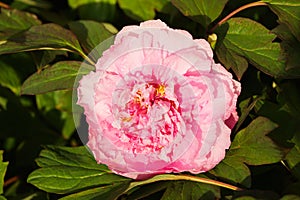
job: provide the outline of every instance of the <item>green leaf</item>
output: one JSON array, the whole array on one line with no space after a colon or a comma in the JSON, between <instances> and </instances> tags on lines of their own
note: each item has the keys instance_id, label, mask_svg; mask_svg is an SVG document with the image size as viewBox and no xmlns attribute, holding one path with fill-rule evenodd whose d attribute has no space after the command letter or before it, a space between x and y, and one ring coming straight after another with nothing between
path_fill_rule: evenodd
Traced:
<instances>
[{"instance_id":1,"label":"green leaf","mask_svg":"<svg viewBox=\"0 0 300 200\"><path fill-rule=\"evenodd\" d=\"M146 0L134 0L136 1L128 0L118 0L119 5L121 9L125 12L125 14L134 19L138 21L143 21L147 20L154 19L155 15L155 11L160 11L171 1L169 0L154 0L150 1Z\"/></svg>"},{"instance_id":2,"label":"green leaf","mask_svg":"<svg viewBox=\"0 0 300 200\"><path fill-rule=\"evenodd\" d=\"M295 145L289 152L286 157L285 160L287 161L288 167L290 167L293 174L300 180L300 130L297 131L292 141Z\"/></svg>"},{"instance_id":3,"label":"green leaf","mask_svg":"<svg viewBox=\"0 0 300 200\"><path fill-rule=\"evenodd\" d=\"M300 108L300 96L298 88L299 81L295 80L286 80L282 82L283 83L278 82L275 87L278 93L277 98L278 103L273 102L265 100L261 100L255 105L255 109L258 115L267 117L274 122L280 126L272 132L271 136L274 141L282 146L286 148L292 148L291 139L299 132Z\"/></svg>"},{"instance_id":4,"label":"green leaf","mask_svg":"<svg viewBox=\"0 0 300 200\"><path fill-rule=\"evenodd\" d=\"M213 174L226 179L232 181L236 183L241 183L247 186L250 186L249 178L250 172L244 164L245 163L249 165L261 165L274 163L278 162L283 158L284 154L280 148L268 137L266 135L275 129L277 126L276 124L266 118L262 117L259 117L254 120L244 129L238 132L233 141L229 150L226 155L225 159L218 165L212 171Z\"/></svg>"},{"instance_id":5,"label":"green leaf","mask_svg":"<svg viewBox=\"0 0 300 200\"><path fill-rule=\"evenodd\" d=\"M0 150L0 194L4 193L3 192L4 179L8 164L8 162L3 162L3 151Z\"/></svg>"},{"instance_id":6,"label":"green leaf","mask_svg":"<svg viewBox=\"0 0 300 200\"><path fill-rule=\"evenodd\" d=\"M21 33L15 35L5 40L0 41L0 54L4 54L13 53L24 51L43 50L49 50L47 49L54 50L52 49L59 50L64 50L68 51L77 52L82 55L83 53L78 41L72 32L58 25L54 24L45 24L33 26L28 30Z\"/></svg>"},{"instance_id":7,"label":"green leaf","mask_svg":"<svg viewBox=\"0 0 300 200\"><path fill-rule=\"evenodd\" d=\"M195 21L201 24L205 28L219 16L224 8L228 0L200 0L202 1L196 0L188 0L190 1L182 0L171 0L172 2L184 15L189 17Z\"/></svg>"},{"instance_id":8,"label":"green leaf","mask_svg":"<svg viewBox=\"0 0 300 200\"><path fill-rule=\"evenodd\" d=\"M1 85L8 88L16 94L16 95L20 95L21 88L22 84L26 78L32 74L36 69L31 55L25 52L13 54L5 55L0 55L0 72L1 70L0 77L0 85Z\"/></svg>"},{"instance_id":9,"label":"green leaf","mask_svg":"<svg viewBox=\"0 0 300 200\"><path fill-rule=\"evenodd\" d=\"M273 12L277 15L279 19L279 23L282 24L286 25L297 39L300 41L300 31L299 27L300 21L300 4L299 0L284 0L286 1L280 0L262 0L265 2L269 4L269 6Z\"/></svg>"},{"instance_id":10,"label":"green leaf","mask_svg":"<svg viewBox=\"0 0 300 200\"><path fill-rule=\"evenodd\" d=\"M266 135L276 128L277 128L277 125L268 119L263 117L258 117L246 128L240 131L235 137L233 142L232 142L228 156L238 157L246 163L250 165L259 165L275 163L280 161L283 157L283 153L279 147L268 137Z\"/></svg>"},{"instance_id":11,"label":"green leaf","mask_svg":"<svg viewBox=\"0 0 300 200\"><path fill-rule=\"evenodd\" d=\"M232 18L225 24L221 26L216 30L219 35L219 39L216 46L216 52L219 59L228 69L231 67L239 79L248 67L245 63L249 62L260 70L267 74L272 76L290 78L296 75L286 67L284 61L280 58L281 51L280 44L272 41L277 37L263 26L257 22L244 18Z\"/></svg>"},{"instance_id":12,"label":"green leaf","mask_svg":"<svg viewBox=\"0 0 300 200\"><path fill-rule=\"evenodd\" d=\"M208 199L214 200L212 199L220 198L220 191L219 187L214 186L205 184L192 182L188 181L173 181L175 182L170 182L170 183L161 199L162 200L183 200L187 199L194 200L205 199L210 200Z\"/></svg>"},{"instance_id":13,"label":"green leaf","mask_svg":"<svg viewBox=\"0 0 300 200\"><path fill-rule=\"evenodd\" d=\"M100 44L107 39L113 36L113 34L117 33L117 31L112 25L108 24L99 23L94 21L82 20L79 21L69 22L69 26L72 31L78 38L85 52L95 61L97 61L102 55L103 50L101 45ZM113 42L114 38L111 38L111 42L108 42L110 43L104 47L108 48Z\"/></svg>"},{"instance_id":14,"label":"green leaf","mask_svg":"<svg viewBox=\"0 0 300 200\"><path fill-rule=\"evenodd\" d=\"M52 91L58 90L69 89L73 89L75 80L77 76L80 76L86 74L91 71L93 67L78 61L61 61L56 63L52 66L47 68L40 72L37 72L31 76L23 83L22 90L22 94L40 94Z\"/></svg>"},{"instance_id":15,"label":"green leaf","mask_svg":"<svg viewBox=\"0 0 300 200\"><path fill-rule=\"evenodd\" d=\"M210 172L215 175L233 183L239 183L247 187L250 187L251 183L250 171L248 167L239 159L237 159L233 157L226 156L224 160L220 163L211 171Z\"/></svg>"},{"instance_id":16,"label":"green leaf","mask_svg":"<svg viewBox=\"0 0 300 200\"><path fill-rule=\"evenodd\" d=\"M36 103L38 108L44 116L47 121L48 119L48 123L50 124L58 130L60 130L64 139L69 139L72 135L74 133L75 127L73 118L72 107L72 92L74 91L70 91L62 90L63 91L58 91L50 92L43 94L36 95Z\"/></svg>"},{"instance_id":17,"label":"green leaf","mask_svg":"<svg viewBox=\"0 0 300 200\"><path fill-rule=\"evenodd\" d=\"M21 81L19 76L16 70L10 65L0 60L1 71L0 76L0 85L1 85L8 88L16 94L18 94L20 93L21 85Z\"/></svg>"},{"instance_id":18,"label":"green leaf","mask_svg":"<svg viewBox=\"0 0 300 200\"><path fill-rule=\"evenodd\" d=\"M28 178L27 181L42 190L49 192L60 194L64 194L73 192L77 192L84 189L89 189L93 187L109 185L120 183L128 184L130 180L126 178L116 175L112 173L106 169L104 171L102 165L97 165L95 160L91 159L90 153L83 147L74 148L68 147L57 147L51 146L42 152L40 156L37 160L37 162L42 168L36 170L31 173Z\"/></svg>"},{"instance_id":19,"label":"green leaf","mask_svg":"<svg viewBox=\"0 0 300 200\"><path fill-rule=\"evenodd\" d=\"M137 186L134 191L129 193L127 196L127 200L131 200L142 199L146 197L154 194L160 191L164 190L169 186L169 182L165 181L158 181L160 182L155 182L151 184L149 184L143 185L137 188Z\"/></svg>"},{"instance_id":20,"label":"green leaf","mask_svg":"<svg viewBox=\"0 0 300 200\"><path fill-rule=\"evenodd\" d=\"M98 21L112 21L114 18L116 14L116 6L117 0L68 0L69 6L73 9L78 9L79 13L81 19L90 19Z\"/></svg>"},{"instance_id":21,"label":"green leaf","mask_svg":"<svg viewBox=\"0 0 300 200\"><path fill-rule=\"evenodd\" d=\"M0 195L0 200L7 200L4 196Z\"/></svg>"},{"instance_id":22,"label":"green leaf","mask_svg":"<svg viewBox=\"0 0 300 200\"><path fill-rule=\"evenodd\" d=\"M82 168L96 170L104 171L108 173L110 172L106 166L105 165L101 165L96 163L92 154L88 151L87 147L83 146L74 148L68 147L64 147L47 145L40 153L39 157L36 160L37 163L39 167L63 166L74 167L78 167L78 166Z\"/></svg>"},{"instance_id":23,"label":"green leaf","mask_svg":"<svg viewBox=\"0 0 300 200\"><path fill-rule=\"evenodd\" d=\"M41 23L37 18L36 16L30 13L25 12L13 9L14 10L9 10L1 8L0 9L0 40L4 40L17 33L23 30L25 30L31 27L32 26L41 24Z\"/></svg>"},{"instance_id":24,"label":"green leaf","mask_svg":"<svg viewBox=\"0 0 300 200\"><path fill-rule=\"evenodd\" d=\"M282 48L281 55L282 59L285 60L286 65L286 69L297 76L300 77L300 58L298 52L300 52L300 41L297 40L292 34L289 30L287 26L283 24L281 24L271 31L273 32L282 40L281 45L281 50Z\"/></svg>"},{"instance_id":25,"label":"green leaf","mask_svg":"<svg viewBox=\"0 0 300 200\"><path fill-rule=\"evenodd\" d=\"M62 56L67 57L67 52L63 51L55 50L46 50L42 51L35 51L31 53L32 57L37 69L40 70L41 70L47 66L47 65L55 60L57 56Z\"/></svg>"},{"instance_id":26,"label":"green leaf","mask_svg":"<svg viewBox=\"0 0 300 200\"><path fill-rule=\"evenodd\" d=\"M123 182L121 183L117 183L106 186L104 186L87 190L69 195L59 199L62 200L71 200L75 199L92 200L101 199L110 200L114 200L128 188L129 184L129 182Z\"/></svg>"},{"instance_id":27,"label":"green leaf","mask_svg":"<svg viewBox=\"0 0 300 200\"><path fill-rule=\"evenodd\" d=\"M300 198L298 195L291 194L287 194L289 195L286 195L279 199L282 200L299 200Z\"/></svg>"}]
</instances>

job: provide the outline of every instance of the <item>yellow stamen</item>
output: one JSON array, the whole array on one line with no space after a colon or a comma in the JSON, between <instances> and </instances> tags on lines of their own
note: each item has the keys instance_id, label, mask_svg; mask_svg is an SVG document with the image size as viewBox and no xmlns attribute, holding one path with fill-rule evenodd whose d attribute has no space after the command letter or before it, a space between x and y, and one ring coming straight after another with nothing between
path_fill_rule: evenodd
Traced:
<instances>
[{"instance_id":1,"label":"yellow stamen","mask_svg":"<svg viewBox=\"0 0 300 200\"><path fill-rule=\"evenodd\" d=\"M163 96L165 93L165 86L163 85L159 85L159 87L155 90L157 90L157 94L160 94L158 95Z\"/></svg>"},{"instance_id":2,"label":"yellow stamen","mask_svg":"<svg viewBox=\"0 0 300 200\"><path fill-rule=\"evenodd\" d=\"M133 117L123 117L122 120L124 122L130 122L132 118Z\"/></svg>"}]
</instances>

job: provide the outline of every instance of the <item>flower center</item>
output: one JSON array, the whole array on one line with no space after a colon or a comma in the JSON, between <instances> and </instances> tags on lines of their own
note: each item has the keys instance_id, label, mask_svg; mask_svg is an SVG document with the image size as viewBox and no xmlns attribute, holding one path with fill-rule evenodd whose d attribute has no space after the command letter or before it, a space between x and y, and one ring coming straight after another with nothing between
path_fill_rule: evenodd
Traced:
<instances>
[{"instance_id":1,"label":"flower center","mask_svg":"<svg viewBox=\"0 0 300 200\"><path fill-rule=\"evenodd\" d=\"M125 105L119 114L117 121L120 128L120 140L126 142L130 142L133 146L132 150L137 153L146 153L160 150L165 146L172 142L177 133L181 129L180 125L182 120L180 114L180 108L177 99L166 91L166 86L163 84L151 83L136 84L133 88L129 98Z\"/></svg>"}]
</instances>

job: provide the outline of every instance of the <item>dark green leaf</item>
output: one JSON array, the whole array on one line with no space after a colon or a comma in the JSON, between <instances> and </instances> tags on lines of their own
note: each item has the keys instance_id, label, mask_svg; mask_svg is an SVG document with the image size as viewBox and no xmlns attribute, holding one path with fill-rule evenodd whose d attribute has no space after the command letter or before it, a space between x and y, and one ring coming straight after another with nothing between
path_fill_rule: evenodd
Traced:
<instances>
[{"instance_id":1,"label":"dark green leaf","mask_svg":"<svg viewBox=\"0 0 300 200\"><path fill-rule=\"evenodd\" d=\"M276 36L263 26L257 22L244 18L233 18L216 30L220 37L217 43L216 52L219 59L228 69L231 67L239 79L248 66L246 65L247 61L265 73L277 77L293 77L296 75L286 67L284 61L280 58L281 51L280 44L273 42Z\"/></svg>"},{"instance_id":2,"label":"dark green leaf","mask_svg":"<svg viewBox=\"0 0 300 200\"><path fill-rule=\"evenodd\" d=\"M233 183L239 183L247 187L250 187L251 183L251 176L249 168L239 159L237 159L233 157L228 157L228 156L212 170L211 173L229 181Z\"/></svg>"},{"instance_id":3,"label":"dark green leaf","mask_svg":"<svg viewBox=\"0 0 300 200\"><path fill-rule=\"evenodd\" d=\"M294 138L293 137L292 141L295 145L289 152L286 157L285 159L286 159L288 166L289 167L291 168L293 174L300 180L300 131L299 129L297 133L296 131Z\"/></svg>"},{"instance_id":4,"label":"dark green leaf","mask_svg":"<svg viewBox=\"0 0 300 200\"><path fill-rule=\"evenodd\" d=\"M50 124L58 130L60 130L64 139L69 139L72 135L74 133L75 127L73 118L72 107L72 92L74 91L66 90L62 90L60 91L48 92L44 94L42 94L36 95L36 103L38 108L48 121L49 125Z\"/></svg>"},{"instance_id":5,"label":"dark green leaf","mask_svg":"<svg viewBox=\"0 0 300 200\"><path fill-rule=\"evenodd\" d=\"M235 193L232 199L235 200L272 200L279 199L279 195L274 192L270 191L258 190L244 190Z\"/></svg>"},{"instance_id":6,"label":"dark green leaf","mask_svg":"<svg viewBox=\"0 0 300 200\"><path fill-rule=\"evenodd\" d=\"M13 36L5 40L0 41L0 54L4 54L13 53L24 51L43 50L52 49L59 50L74 51L80 53L78 54L83 54L80 46L76 38L73 33L66 29L58 25L54 24L45 24L33 26L28 30Z\"/></svg>"},{"instance_id":7,"label":"dark green leaf","mask_svg":"<svg viewBox=\"0 0 300 200\"><path fill-rule=\"evenodd\" d=\"M71 200L75 199L88 200L96 200L100 199L107 200L114 200L128 188L129 184L129 182L123 182L121 183L117 183L106 186L104 186L87 190L73 194L70 195L62 198L59 200Z\"/></svg>"},{"instance_id":8,"label":"dark green leaf","mask_svg":"<svg viewBox=\"0 0 300 200\"><path fill-rule=\"evenodd\" d=\"M75 34L78 38L85 52L91 56L94 61L98 61L97 60L102 54L103 49L101 49L102 45L99 45L105 40L113 36L117 31L112 25L108 24L104 24L93 21L83 20L79 20L81 21L75 21L68 24L70 28ZM105 46L107 49L113 42L113 37L111 40L112 42ZM107 42L106 40L104 43Z\"/></svg>"},{"instance_id":9,"label":"dark green leaf","mask_svg":"<svg viewBox=\"0 0 300 200\"><path fill-rule=\"evenodd\" d=\"M73 9L78 9L79 13L81 19L90 19L98 21L112 21L114 18L116 14L116 6L117 0L68 0L69 6Z\"/></svg>"},{"instance_id":10,"label":"dark green leaf","mask_svg":"<svg viewBox=\"0 0 300 200\"><path fill-rule=\"evenodd\" d=\"M278 103L271 102L266 100L261 100L255 105L255 109L258 115L267 117L274 122L280 126L275 130L274 130L270 136L277 143L284 147L288 148L292 148L291 140L298 131L299 133L299 127L300 113L299 115L300 107L300 95L298 89L299 81L295 80L287 80L282 83L277 83L275 87L278 93L277 98Z\"/></svg>"},{"instance_id":11,"label":"dark green leaf","mask_svg":"<svg viewBox=\"0 0 300 200\"><path fill-rule=\"evenodd\" d=\"M118 0L118 2L121 8L127 15L134 19L138 21L143 21L147 20L154 19L155 15L155 11L159 11L163 9L170 1L171 0L154 0L150 1L146 0L134 0L136 1L128 0Z\"/></svg>"},{"instance_id":12,"label":"dark green leaf","mask_svg":"<svg viewBox=\"0 0 300 200\"><path fill-rule=\"evenodd\" d=\"M220 15L226 4L228 0L200 0L202 1L196 0L188 0L190 1L182 0L171 0L174 5L186 16L190 17L191 18L205 27L205 28Z\"/></svg>"},{"instance_id":13,"label":"dark green leaf","mask_svg":"<svg viewBox=\"0 0 300 200\"><path fill-rule=\"evenodd\" d=\"M147 184L142 186L138 188L135 188L135 190L129 194L128 195L126 198L128 199L126 200L133 200L146 198L146 197L158 192L164 190L169 186L169 182L165 181L159 181L161 182L156 182L151 184Z\"/></svg>"},{"instance_id":14,"label":"dark green leaf","mask_svg":"<svg viewBox=\"0 0 300 200\"><path fill-rule=\"evenodd\" d=\"M1 71L0 76L0 85L1 85L8 88L16 94L18 94L20 93L21 85L21 81L19 76L16 70L11 66L4 62L0 60Z\"/></svg>"},{"instance_id":15,"label":"dark green leaf","mask_svg":"<svg viewBox=\"0 0 300 200\"><path fill-rule=\"evenodd\" d=\"M220 198L220 191L219 187L214 186L205 184L192 182L188 181L178 181L174 182L171 182L167 188L162 198L160 199L165 200L187 200L185 199L194 200L213 200L217 198Z\"/></svg>"},{"instance_id":16,"label":"dark green leaf","mask_svg":"<svg viewBox=\"0 0 300 200\"><path fill-rule=\"evenodd\" d=\"M62 61L57 63L52 66L47 68L40 72L37 72L31 76L23 83L22 90L22 94L39 94L57 90L70 89L74 88L74 82L77 76L86 74L94 68L92 66L76 61Z\"/></svg>"},{"instance_id":17,"label":"dark green leaf","mask_svg":"<svg viewBox=\"0 0 300 200\"><path fill-rule=\"evenodd\" d=\"M281 24L272 31L282 40L281 45L282 53L281 51L281 56L284 61L285 59L286 65L286 69L291 72L289 73L294 73L296 77L297 76L300 77L300 58L298 52L300 52L300 41L299 41L293 36L285 24Z\"/></svg>"},{"instance_id":18,"label":"dark green leaf","mask_svg":"<svg viewBox=\"0 0 300 200\"><path fill-rule=\"evenodd\" d=\"M300 31L299 27L300 23L300 4L299 0L262 0L267 3L268 3L271 10L275 12L278 16L279 19L279 23L286 25L297 39L300 41Z\"/></svg>"},{"instance_id":19,"label":"dark green leaf","mask_svg":"<svg viewBox=\"0 0 300 200\"><path fill-rule=\"evenodd\" d=\"M44 191L61 194L64 194L72 192L77 192L83 189L94 187L114 184L118 183L122 183L127 184L131 180L126 178L116 175L106 170L107 169L103 170L103 165L96 165L95 160L91 159L91 156L88 156L89 152L83 147L74 148L62 147L55 148L50 146L49 149L45 150L41 153L41 157L37 161L42 168L36 170L32 172L29 176L27 181L32 184Z\"/></svg>"},{"instance_id":20,"label":"dark green leaf","mask_svg":"<svg viewBox=\"0 0 300 200\"><path fill-rule=\"evenodd\" d=\"M67 57L67 52L63 51L55 50L46 50L42 51L35 51L30 54L33 56L33 60L35 64L37 69L40 70L41 70L56 59L57 56L62 56Z\"/></svg>"},{"instance_id":21,"label":"dark green leaf","mask_svg":"<svg viewBox=\"0 0 300 200\"><path fill-rule=\"evenodd\" d=\"M251 165L258 165L269 164L278 162L282 159L284 155L280 148L279 148L269 137L265 136L277 127L277 125L266 118L262 117L259 117L254 120L244 129L238 132L233 141L229 150L226 155L225 159L218 165L212 171L212 173L223 178L230 180L237 183L241 183L247 186L250 186L249 177L250 173L247 167L244 163Z\"/></svg>"},{"instance_id":22,"label":"dark green leaf","mask_svg":"<svg viewBox=\"0 0 300 200\"><path fill-rule=\"evenodd\" d=\"M251 97L240 102L239 106L241 114L238 121L236 125L235 126L234 131L235 133L237 129L238 131L240 127L246 119L249 114L256 104L261 98L262 97L253 96L255 97Z\"/></svg>"},{"instance_id":23,"label":"dark green leaf","mask_svg":"<svg viewBox=\"0 0 300 200\"><path fill-rule=\"evenodd\" d=\"M0 150L0 194L4 193L3 192L4 178L6 171L7 170L8 162L3 162L3 151Z\"/></svg>"},{"instance_id":24,"label":"dark green leaf","mask_svg":"<svg viewBox=\"0 0 300 200\"><path fill-rule=\"evenodd\" d=\"M36 16L30 13L24 12L17 10L13 10L1 9L0 7L0 44L2 39L3 40L4 40L8 38L12 35L17 33L23 30L25 30L31 27L32 26L41 24L41 23L37 18Z\"/></svg>"}]
</instances>

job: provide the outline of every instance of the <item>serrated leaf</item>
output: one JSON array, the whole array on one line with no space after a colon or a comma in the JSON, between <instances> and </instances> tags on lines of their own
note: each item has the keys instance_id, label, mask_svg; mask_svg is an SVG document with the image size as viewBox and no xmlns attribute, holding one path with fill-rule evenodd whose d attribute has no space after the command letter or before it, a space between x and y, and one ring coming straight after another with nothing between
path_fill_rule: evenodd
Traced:
<instances>
[{"instance_id":1,"label":"serrated leaf","mask_svg":"<svg viewBox=\"0 0 300 200\"><path fill-rule=\"evenodd\" d=\"M170 1L168 0L154 0L150 1L146 0L134 0L136 1L128 0L118 0L119 5L120 7L125 13L127 15L133 19L134 19L138 21L143 21L147 20L154 19L155 15L155 11L159 11L163 9Z\"/></svg>"},{"instance_id":2,"label":"serrated leaf","mask_svg":"<svg viewBox=\"0 0 300 200\"><path fill-rule=\"evenodd\" d=\"M114 200L123 192L128 188L129 184L128 182L122 182L124 183L119 183L113 184L106 186L95 188L72 194L65 197L58 199L61 200L71 200L75 199L88 200L98 200L96 199Z\"/></svg>"},{"instance_id":3,"label":"serrated leaf","mask_svg":"<svg viewBox=\"0 0 300 200\"><path fill-rule=\"evenodd\" d=\"M288 167L290 167L292 171L293 174L299 179L300 179L300 130L297 131L292 141L293 142L295 146L290 150L285 159L287 161Z\"/></svg>"},{"instance_id":4,"label":"serrated leaf","mask_svg":"<svg viewBox=\"0 0 300 200\"><path fill-rule=\"evenodd\" d=\"M213 174L224 179L233 183L239 183L247 187L250 187L251 183L251 174L249 168L242 162L238 159L237 159L230 157L224 157L226 158L214 168L211 172Z\"/></svg>"},{"instance_id":5,"label":"serrated leaf","mask_svg":"<svg viewBox=\"0 0 300 200\"><path fill-rule=\"evenodd\" d=\"M299 27L300 23L300 4L299 0L262 0L265 2L269 4L269 6L273 12L277 15L279 19L279 23L283 24L289 27L289 28L295 37L297 37L298 41L300 41L300 31Z\"/></svg>"},{"instance_id":6,"label":"serrated leaf","mask_svg":"<svg viewBox=\"0 0 300 200\"><path fill-rule=\"evenodd\" d=\"M182 0L171 0L172 2L184 15L189 17L195 21L199 23L205 27L205 28L219 16L224 8L228 0L200 0L202 1L196 0L188 0L190 1Z\"/></svg>"},{"instance_id":7,"label":"serrated leaf","mask_svg":"<svg viewBox=\"0 0 300 200\"><path fill-rule=\"evenodd\" d=\"M192 182L188 181L175 181L177 182L172 182L170 183L161 199L162 200L186 200L184 199L195 200L203 199L212 200L218 198L220 198L220 191L219 187L214 186L205 184Z\"/></svg>"},{"instance_id":8,"label":"serrated leaf","mask_svg":"<svg viewBox=\"0 0 300 200\"><path fill-rule=\"evenodd\" d=\"M300 107L300 96L298 88L299 82L296 80L287 80L281 83L279 81L276 85L276 89L278 93L277 98L278 103L273 102L265 100L261 100L255 105L255 109L258 115L267 117L274 122L280 126L272 132L272 139L282 146L288 148L292 148L291 140L298 131L299 133Z\"/></svg>"},{"instance_id":9,"label":"serrated leaf","mask_svg":"<svg viewBox=\"0 0 300 200\"><path fill-rule=\"evenodd\" d=\"M4 193L3 192L4 178L7 168L8 164L8 162L3 162L3 152L4 151L0 150L0 194Z\"/></svg>"},{"instance_id":10,"label":"serrated leaf","mask_svg":"<svg viewBox=\"0 0 300 200\"><path fill-rule=\"evenodd\" d=\"M241 160L250 165L259 165L275 163L280 161L284 155L280 148L268 137L266 135L276 128L277 128L277 125L268 119L263 117L258 117L246 128L240 131L235 137L232 143L230 148L230 152L228 152L228 156L240 157Z\"/></svg>"},{"instance_id":11,"label":"serrated leaf","mask_svg":"<svg viewBox=\"0 0 300 200\"><path fill-rule=\"evenodd\" d=\"M0 9L0 40L4 40L17 33L23 30L25 30L31 27L32 26L41 24L41 23L37 18L36 16L30 13L25 12L13 9L14 10L9 10L1 8Z\"/></svg>"},{"instance_id":12,"label":"serrated leaf","mask_svg":"<svg viewBox=\"0 0 300 200\"><path fill-rule=\"evenodd\" d=\"M28 30L10 37L6 40L0 41L0 54L16 53L17 52L39 50L48 50L46 49L54 50L52 49L59 50L63 50L75 52L82 54L82 50L80 46L78 41L72 32L56 24L50 24L46 24L33 26Z\"/></svg>"},{"instance_id":13,"label":"serrated leaf","mask_svg":"<svg viewBox=\"0 0 300 200\"><path fill-rule=\"evenodd\" d=\"M225 24L221 26L216 30L219 36L220 36L216 46L216 53L219 59L228 69L231 67L239 79L248 66L244 64L247 61L265 73L277 77L294 77L293 71L290 72L288 68L286 68L285 64L280 55L281 51L280 44L273 41L277 35L270 33L270 31L260 24L252 20L244 18L232 18Z\"/></svg>"},{"instance_id":14,"label":"serrated leaf","mask_svg":"<svg viewBox=\"0 0 300 200\"><path fill-rule=\"evenodd\" d=\"M289 30L287 26L283 24L281 24L271 31L273 32L282 40L281 45L281 50L282 48L281 55L282 59L285 60L286 65L286 69L292 73L294 73L296 78L296 76L300 77L300 58L298 52L300 52L300 41L297 40L292 34Z\"/></svg>"},{"instance_id":15,"label":"serrated leaf","mask_svg":"<svg viewBox=\"0 0 300 200\"><path fill-rule=\"evenodd\" d=\"M246 179L251 175L249 171L244 163L251 165L258 165L269 164L279 162L283 158L284 154L280 148L266 135L275 129L277 125L268 119L263 117L258 117L251 122L247 127L238 132L233 141L229 150L226 155L225 159L210 172L218 176L232 181L236 183L241 183L246 186L250 186L250 182Z\"/></svg>"},{"instance_id":16,"label":"serrated leaf","mask_svg":"<svg viewBox=\"0 0 300 200\"><path fill-rule=\"evenodd\" d=\"M73 148L69 147L59 147L49 146L48 149L44 150L41 154L37 161L42 168L37 169L30 174L27 181L42 190L49 192L60 194L64 194L74 192L78 192L81 190L88 189L92 187L102 186L120 183L128 184L131 180L114 174L109 171L103 169L103 165L96 165L96 161L92 160L89 155L87 160L86 157L89 153L84 147ZM85 161L82 164L81 161Z\"/></svg>"},{"instance_id":17,"label":"serrated leaf","mask_svg":"<svg viewBox=\"0 0 300 200\"><path fill-rule=\"evenodd\" d=\"M75 80L77 76L80 76L86 74L92 70L93 66L88 65L78 61L61 61L56 63L52 66L47 68L40 72L37 72L31 76L23 83L22 88L22 94L40 94L52 91L58 90L69 89L73 89Z\"/></svg>"},{"instance_id":18,"label":"serrated leaf","mask_svg":"<svg viewBox=\"0 0 300 200\"><path fill-rule=\"evenodd\" d=\"M104 49L101 49L102 45L100 45L103 41L113 36L117 31L114 27L110 25L87 20L82 20L78 21L70 22L69 25L70 29L73 31L78 38L85 52L91 56L94 61L97 61L102 55L102 53ZM110 40L112 41L109 45L113 45L113 38ZM110 46L106 45L107 49Z\"/></svg>"},{"instance_id":19,"label":"serrated leaf","mask_svg":"<svg viewBox=\"0 0 300 200\"><path fill-rule=\"evenodd\" d=\"M90 19L98 21L111 21L114 19L116 12L116 4L117 0L68 0L70 7L74 9L78 9L79 13L81 19Z\"/></svg>"}]
</instances>

